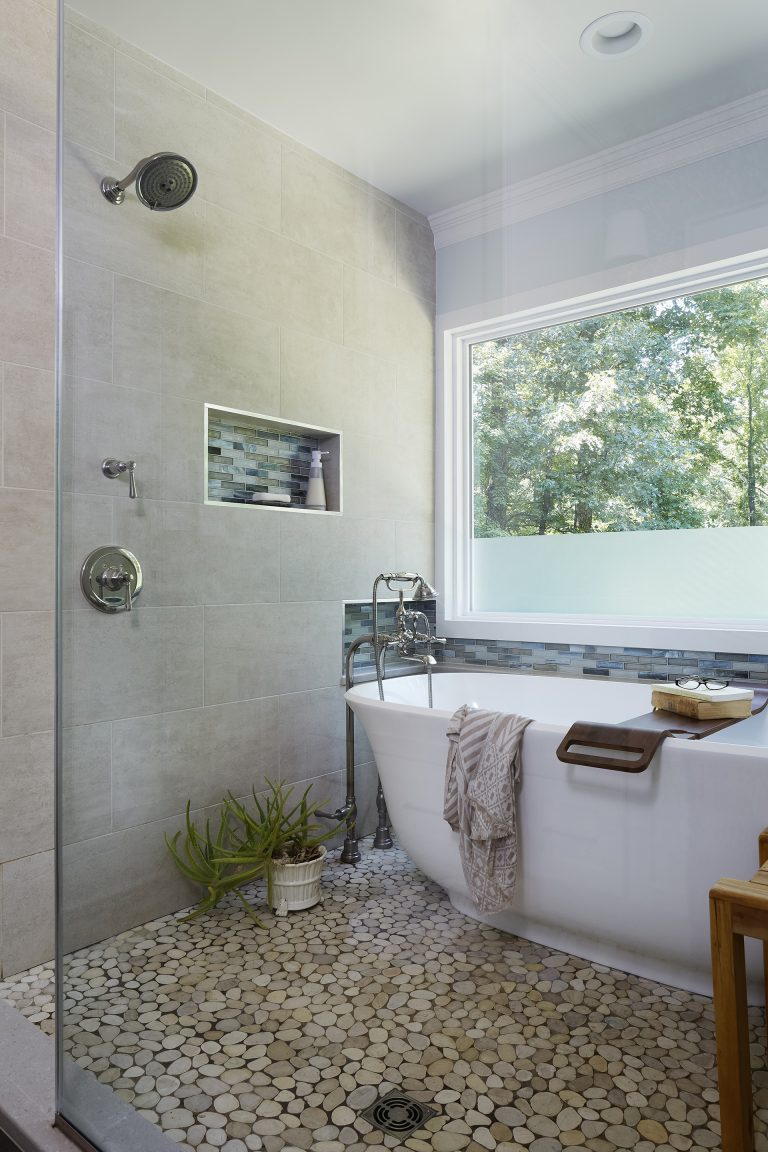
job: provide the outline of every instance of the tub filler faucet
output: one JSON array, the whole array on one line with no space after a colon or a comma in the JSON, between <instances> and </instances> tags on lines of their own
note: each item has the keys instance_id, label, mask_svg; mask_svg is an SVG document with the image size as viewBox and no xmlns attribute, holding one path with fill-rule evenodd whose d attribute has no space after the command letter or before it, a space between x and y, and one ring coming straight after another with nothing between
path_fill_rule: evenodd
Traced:
<instances>
[{"instance_id":1,"label":"tub filler faucet","mask_svg":"<svg viewBox=\"0 0 768 1152\"><path fill-rule=\"evenodd\" d=\"M379 573L374 582L372 594L373 614L373 632L357 637L350 645L346 655L345 682L347 691L353 686L353 662L357 651L366 644L372 646L380 700L384 699L383 686L385 658L388 649L392 649L400 660L423 664L427 673L429 707L433 708L432 689L432 667L437 663L432 651L435 646L445 644L447 640L432 636L429 620L423 611L405 607L403 584L412 588L411 600L418 602L435 598L437 593L424 577L417 573L405 572ZM346 797L344 805L333 813L317 812L318 817L346 821L346 834L340 858L343 863L356 864L361 858L356 828L357 811L355 782L354 713L346 703ZM390 634L380 633L378 623L378 587L383 581L390 591L399 592L394 631ZM385 849L393 847L384 795L380 781L377 791L378 824L374 840L374 848ZM424 646L427 651L416 651Z\"/></svg>"}]
</instances>

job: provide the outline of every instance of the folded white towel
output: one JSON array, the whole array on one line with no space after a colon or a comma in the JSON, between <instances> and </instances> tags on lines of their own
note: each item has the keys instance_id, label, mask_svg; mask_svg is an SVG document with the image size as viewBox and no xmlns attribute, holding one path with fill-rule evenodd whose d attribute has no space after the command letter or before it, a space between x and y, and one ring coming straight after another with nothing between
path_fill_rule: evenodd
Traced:
<instances>
[{"instance_id":1,"label":"folded white towel","mask_svg":"<svg viewBox=\"0 0 768 1152\"><path fill-rule=\"evenodd\" d=\"M449 740L443 816L458 835L463 871L473 900L480 911L487 913L499 912L513 901L516 880L517 846L515 787L520 768L520 747L524 731L531 720L524 717L474 709L464 704L452 717L447 733Z\"/></svg>"}]
</instances>

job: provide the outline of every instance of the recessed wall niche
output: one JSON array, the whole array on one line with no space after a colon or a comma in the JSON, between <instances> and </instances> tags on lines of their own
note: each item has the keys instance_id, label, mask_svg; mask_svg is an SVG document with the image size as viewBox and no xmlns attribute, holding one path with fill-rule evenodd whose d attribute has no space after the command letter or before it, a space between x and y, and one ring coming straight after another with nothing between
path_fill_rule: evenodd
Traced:
<instances>
[{"instance_id":1,"label":"recessed wall niche","mask_svg":"<svg viewBox=\"0 0 768 1152\"><path fill-rule=\"evenodd\" d=\"M342 510L341 460L342 436L338 431L283 420L273 416L205 404L205 503L209 504L266 508L338 516ZM312 450L330 453L322 460L327 510L305 508Z\"/></svg>"}]
</instances>

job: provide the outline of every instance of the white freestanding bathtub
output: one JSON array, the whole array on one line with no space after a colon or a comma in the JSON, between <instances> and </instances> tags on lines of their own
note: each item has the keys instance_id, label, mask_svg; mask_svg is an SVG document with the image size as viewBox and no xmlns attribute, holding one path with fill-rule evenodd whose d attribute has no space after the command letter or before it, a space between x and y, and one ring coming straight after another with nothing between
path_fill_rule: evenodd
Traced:
<instances>
[{"instance_id":1,"label":"white freestanding bathtub","mask_svg":"<svg viewBox=\"0 0 768 1152\"><path fill-rule=\"evenodd\" d=\"M445 888L453 905L468 916L537 942L675 986L711 994L708 889L722 876L749 879L757 867L757 836L768 823L768 710L701 741L667 739L645 773L633 774L561 763L554 753L569 725L576 720L616 723L650 710L650 685L513 674L449 672L434 675L434 710L428 710L426 676L412 676L385 680L385 702L380 702L375 681L354 687L346 694L372 745L393 825L403 848L424 873ZM517 889L513 907L498 915L482 916L471 901L460 864L457 836L441 818L447 745L446 730L451 714L464 703L534 718L524 735L518 804L519 856ZM760 997L756 948L749 958L755 1001Z\"/></svg>"}]
</instances>

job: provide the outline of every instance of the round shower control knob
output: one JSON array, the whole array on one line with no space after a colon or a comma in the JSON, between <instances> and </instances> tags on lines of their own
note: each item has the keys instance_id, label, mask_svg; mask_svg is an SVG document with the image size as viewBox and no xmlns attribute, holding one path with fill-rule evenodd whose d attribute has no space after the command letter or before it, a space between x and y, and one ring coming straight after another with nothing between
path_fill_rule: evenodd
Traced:
<instances>
[{"instance_id":1,"label":"round shower control knob","mask_svg":"<svg viewBox=\"0 0 768 1152\"><path fill-rule=\"evenodd\" d=\"M128 550L118 546L104 546L93 551L86 557L81 570L81 588L87 600L98 610L108 613L132 610L133 602L140 593L143 585L143 576L139 560Z\"/></svg>"}]
</instances>

